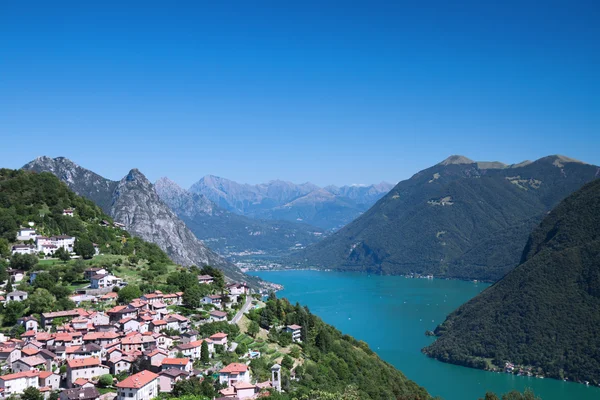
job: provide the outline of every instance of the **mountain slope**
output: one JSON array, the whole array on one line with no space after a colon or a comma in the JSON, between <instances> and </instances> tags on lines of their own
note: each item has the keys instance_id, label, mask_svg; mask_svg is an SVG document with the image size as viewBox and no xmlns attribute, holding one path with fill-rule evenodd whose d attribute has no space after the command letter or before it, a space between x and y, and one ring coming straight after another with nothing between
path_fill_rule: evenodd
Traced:
<instances>
[{"instance_id":1,"label":"mountain slope","mask_svg":"<svg viewBox=\"0 0 600 400\"><path fill-rule=\"evenodd\" d=\"M497 366L503 367L505 362L534 367L534 372L557 378L566 377L570 380L600 382L600 180L597 179L570 196L558 205L531 234L522 256L522 263L498 282L452 313L435 331L439 339L423 351L443 361L481 368L485 367L484 359L492 359Z\"/></svg>"},{"instance_id":2,"label":"mountain slope","mask_svg":"<svg viewBox=\"0 0 600 400\"><path fill-rule=\"evenodd\" d=\"M470 279L497 280L518 264L520 253L531 230L553 206L565 197L598 175L598 167L575 161L562 156L552 156L511 166L496 162L490 163L475 162L462 156L452 156L440 163L416 174L409 179L401 182L364 214L331 236L297 254L289 261L298 265L374 272L388 274L429 273L439 276Z\"/></svg>"},{"instance_id":3,"label":"mountain slope","mask_svg":"<svg viewBox=\"0 0 600 400\"><path fill-rule=\"evenodd\" d=\"M227 254L251 251L263 251L271 254L286 253L299 247L314 243L322 237L323 233L321 229L302 224L286 221L264 220L253 219L224 210L214 204L204 196L184 190L175 183L167 178L161 178L155 184L155 189L160 198L178 215L198 238L210 244L211 248Z\"/></svg>"},{"instance_id":4,"label":"mountain slope","mask_svg":"<svg viewBox=\"0 0 600 400\"><path fill-rule=\"evenodd\" d=\"M255 218L285 220L294 222L298 221L325 229L337 229L351 221L367 209L391 189L392 185L384 182L376 185L364 186L355 185L341 187L329 186L324 189L310 183L298 184L278 180L256 185L242 184L223 178L207 175L189 188L190 192L203 195L220 207L237 214Z\"/></svg>"},{"instance_id":5,"label":"mountain slope","mask_svg":"<svg viewBox=\"0 0 600 400\"><path fill-rule=\"evenodd\" d=\"M170 256L173 261L184 266L195 265L211 265L224 271L226 276L235 280L243 280L255 283L255 279L244 274L237 268L209 249L194 235L166 204L161 201L150 182L136 169L130 171L128 175L118 182L111 181L81 167L66 158L55 158L41 157L23 166L25 170L53 172L75 192L101 205L106 212L117 221L125 224L126 229L134 235L156 244Z\"/></svg>"}]
</instances>

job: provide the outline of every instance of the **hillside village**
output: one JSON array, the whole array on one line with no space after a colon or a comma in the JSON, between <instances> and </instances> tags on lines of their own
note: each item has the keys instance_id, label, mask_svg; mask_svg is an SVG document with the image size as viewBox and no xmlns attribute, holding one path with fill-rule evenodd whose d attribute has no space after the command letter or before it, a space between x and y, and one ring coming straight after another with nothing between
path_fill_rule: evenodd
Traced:
<instances>
[{"instance_id":1,"label":"hillside village","mask_svg":"<svg viewBox=\"0 0 600 400\"><path fill-rule=\"evenodd\" d=\"M248 340L248 335L240 335L237 324L245 312L259 304L260 295L252 295L252 291L245 283L230 283L219 289L214 277L207 274L197 275L197 284L207 288L198 303L204 313L185 316L176 310L184 309L184 292L164 293L159 290L125 301L118 293L126 290L127 282L101 267L90 267L83 271L82 277L89 280L89 285L73 293L70 298L77 307L67 310L29 314L18 318L16 327L10 330L16 334L0 334L0 398L14 398L36 390L46 399L120 399L148 400L173 391L179 381L192 379L211 380L223 398L249 399L258 397L268 389L281 390L281 366L273 362L271 378L260 382L252 376L249 366L250 360L261 356L260 352L236 341L236 336ZM34 284L44 272L32 271L18 279L19 275L12 275L6 284ZM5 294L3 300L6 306L16 302L28 302L28 291L18 290ZM295 340L299 340L299 325L290 328Z\"/></svg>"}]
</instances>

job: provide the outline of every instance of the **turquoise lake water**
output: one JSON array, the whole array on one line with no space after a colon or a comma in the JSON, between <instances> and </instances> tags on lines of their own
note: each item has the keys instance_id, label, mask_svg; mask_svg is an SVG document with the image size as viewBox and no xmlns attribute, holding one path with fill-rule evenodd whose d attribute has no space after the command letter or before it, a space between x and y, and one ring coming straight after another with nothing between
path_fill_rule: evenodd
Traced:
<instances>
[{"instance_id":1,"label":"turquoise lake water","mask_svg":"<svg viewBox=\"0 0 600 400\"><path fill-rule=\"evenodd\" d=\"M484 396L486 391L504 393L514 389L522 390L529 386L544 400L600 400L600 388L549 379L541 379L488 372L439 362L424 355L419 351L434 339L424 336L425 330L432 330L445 319L446 315L487 287L487 284L451 280L410 279L396 276L374 276L365 274L312 271L272 271L250 273L268 281L282 284L286 288L277 295L288 298L292 303L298 302L309 307L311 311L343 332L365 341L385 360L399 369L410 378L426 388L433 396L440 396L446 400L475 400Z\"/></svg>"}]
</instances>

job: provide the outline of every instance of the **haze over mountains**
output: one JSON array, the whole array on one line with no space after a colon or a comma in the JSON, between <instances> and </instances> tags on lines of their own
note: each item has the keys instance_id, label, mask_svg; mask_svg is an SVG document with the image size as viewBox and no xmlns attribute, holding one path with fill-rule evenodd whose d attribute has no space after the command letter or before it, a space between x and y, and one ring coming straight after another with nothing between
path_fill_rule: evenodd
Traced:
<instances>
[{"instance_id":1,"label":"haze over mountains","mask_svg":"<svg viewBox=\"0 0 600 400\"><path fill-rule=\"evenodd\" d=\"M229 278L239 281L257 282L257 280L244 274L235 266L211 250L199 240L165 203L161 201L148 179L138 169L132 169L121 181L112 181L82 167L63 157L54 158L40 157L25 165L22 169L40 172L51 172L64 182L76 193L93 201L115 220L124 224L127 230L132 234L157 245L175 262L184 266L195 265L209 265L222 269Z\"/></svg>"},{"instance_id":2,"label":"haze over mountains","mask_svg":"<svg viewBox=\"0 0 600 400\"><path fill-rule=\"evenodd\" d=\"M600 264L600 179L596 179L560 203L531 234L522 253L521 264L509 273L501 280L453 312L435 331L439 338L424 351L429 355L443 361L480 368L488 368L490 361L502 370L506 362L533 367L533 373L580 382L589 381L596 385L600 383Z\"/></svg>"},{"instance_id":3,"label":"haze over mountains","mask_svg":"<svg viewBox=\"0 0 600 400\"><path fill-rule=\"evenodd\" d=\"M238 214L261 219L270 219L303 222L324 229L338 229L354 219L387 193L394 185L385 182L371 185L329 186L321 188L311 183L297 184L280 180L276 180L256 185L242 184L223 178L207 175L191 186L189 192L201 194L224 209Z\"/></svg>"},{"instance_id":4,"label":"haze over mountains","mask_svg":"<svg viewBox=\"0 0 600 400\"><path fill-rule=\"evenodd\" d=\"M271 255L288 252L316 242L321 239L324 233L322 229L296 222L254 219L228 211L218 206L203 195L187 191L168 178L161 178L155 184L155 189L160 198L182 219L194 234L212 248L224 254L230 254L236 252L265 252Z\"/></svg>"},{"instance_id":5,"label":"haze over mountains","mask_svg":"<svg viewBox=\"0 0 600 400\"><path fill-rule=\"evenodd\" d=\"M324 240L294 255L289 261L299 266L364 271L386 274L403 274L416 273L455 278L497 280L518 264L522 250L531 231L558 202L588 182L599 176L600 168L562 156L548 156L532 162L528 161L510 166L499 162L475 162L463 156L452 156L437 165L430 167L399 183L370 209L343 228Z\"/></svg>"}]
</instances>

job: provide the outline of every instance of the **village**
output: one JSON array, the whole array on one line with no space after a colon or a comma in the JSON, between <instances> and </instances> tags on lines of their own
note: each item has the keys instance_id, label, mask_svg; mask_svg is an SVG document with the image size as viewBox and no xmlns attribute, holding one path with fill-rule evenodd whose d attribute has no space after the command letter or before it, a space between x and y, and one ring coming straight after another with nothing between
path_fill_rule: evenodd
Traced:
<instances>
[{"instance_id":1,"label":"village","mask_svg":"<svg viewBox=\"0 0 600 400\"><path fill-rule=\"evenodd\" d=\"M204 288L196 304L197 313L190 314L184 306L185 291L164 292L158 289L123 302L129 276L122 277L106 268L95 266L84 269L81 278L85 283L76 287L68 298L76 307L67 310L36 313L20 316L10 333L0 333L0 399L28 398L33 390L45 399L78 400L148 400L169 395L180 381L194 379L215 381L219 399L254 399L282 390L281 361L285 356L266 344L266 337L249 336L248 320L244 314L263 305L261 293L257 293L244 282L227 282L218 286L213 275L195 274L194 288ZM38 234L32 226L19 228L16 244L11 247L12 256L35 255L49 260L59 252L78 258L73 252L78 238L66 235L48 237ZM41 267L34 270L7 269L8 278L3 287L8 289L16 285L35 285L36 279L52 274ZM250 366L252 360L261 357L261 352L269 352L270 374L259 381L252 373ZM27 303L31 290L0 291L0 300L5 308L12 303ZM301 325L281 326L294 343L301 342ZM95 244L93 257L99 256L101 250ZM63 216L72 216L72 210L64 210Z\"/></svg>"}]
</instances>

